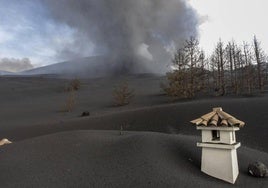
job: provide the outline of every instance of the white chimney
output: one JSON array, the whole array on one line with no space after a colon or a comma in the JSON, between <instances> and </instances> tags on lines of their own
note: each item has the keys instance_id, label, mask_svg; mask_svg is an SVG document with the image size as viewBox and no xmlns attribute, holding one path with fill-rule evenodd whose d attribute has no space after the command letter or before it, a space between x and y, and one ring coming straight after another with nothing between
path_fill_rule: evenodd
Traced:
<instances>
[{"instance_id":1,"label":"white chimney","mask_svg":"<svg viewBox=\"0 0 268 188\"><path fill-rule=\"evenodd\" d=\"M202 172L214 177L228 182L234 184L238 176L239 172L237 157L237 153L236 149L240 147L241 144L236 141L235 131L238 131L240 127L244 127L245 123L235 118L229 114L223 111L222 108L214 108L212 112L202 116L202 117L190 122L197 126L197 130L201 130L202 134L202 142L197 143L197 146L202 148L202 153L201 168Z\"/></svg>"}]
</instances>

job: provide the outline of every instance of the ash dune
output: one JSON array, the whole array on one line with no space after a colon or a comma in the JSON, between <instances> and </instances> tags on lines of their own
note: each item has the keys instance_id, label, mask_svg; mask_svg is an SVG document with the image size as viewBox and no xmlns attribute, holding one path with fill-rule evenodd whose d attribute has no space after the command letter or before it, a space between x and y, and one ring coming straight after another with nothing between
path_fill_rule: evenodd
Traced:
<instances>
[{"instance_id":1,"label":"ash dune","mask_svg":"<svg viewBox=\"0 0 268 188\"><path fill-rule=\"evenodd\" d=\"M214 107L220 106L236 117L246 122L246 126L237 134L237 140L242 142L243 147L238 150L238 155L240 174L236 187L268 186L267 179L256 179L247 175L247 163L258 160L268 164L267 129L268 113L266 109L268 104L267 94L254 97L214 97L179 101L173 104L162 92L159 86L166 79L162 76L151 74L129 74L118 76L111 76L81 79L81 88L77 93L77 103L73 112L69 113L63 113L59 111L67 96L64 87L71 80L41 75L14 77L16 76L0 77L0 104L0 138L7 138L14 143L0 147L0 177L1 185L5 187L85 187L89 186L96 187L207 187L227 187L231 185L203 174L200 170L201 151L196 146L196 142L201 139L198 130L188 122ZM112 93L114 86L125 81L129 82L129 87L135 89L135 96L129 105L121 107L114 107ZM92 114L88 117L80 118L81 113L86 110ZM123 129L123 136L119 134L121 125Z\"/></svg>"},{"instance_id":2,"label":"ash dune","mask_svg":"<svg viewBox=\"0 0 268 188\"><path fill-rule=\"evenodd\" d=\"M194 145L200 137L181 135L170 135L161 133L139 132L124 132L120 136L118 131L72 131L48 135L18 142L14 144L1 148L0 153L1 157L0 164L1 172L0 179L2 187L214 187L231 187L234 186L210 177L200 172L200 159L201 151ZM258 155L258 159L268 163L268 154L250 148L242 147L238 152L240 168L240 175L235 187L265 187L268 182L267 178L258 180L247 176L247 164Z\"/></svg>"},{"instance_id":3,"label":"ash dune","mask_svg":"<svg viewBox=\"0 0 268 188\"><path fill-rule=\"evenodd\" d=\"M216 107L221 107L247 124L237 135L237 140L242 142L242 146L238 151L240 174L235 187L268 187L268 179L258 179L248 176L247 167L250 162L259 161L268 164L268 110L268 94L266 93L250 97L215 97L202 93L192 100L171 101L160 88L161 83L166 81L163 74L170 70L174 52L188 44L185 39L190 38L189 55L182 55L183 62L190 57L191 77L193 68L199 69L196 63L193 67L193 61L200 60L203 70L206 59L194 43L194 38L199 38L199 27L204 21L188 0L109 0L29 0L21 5L13 2L16 6L3 6L4 17L3 26L7 25L7 31L14 29L14 38L10 36L10 43L3 43L8 51L30 56L36 62L46 64L47 59L74 59L68 61L16 73L0 72L0 139L7 138L11 143L0 147L0 187L165 187L232 187L234 186L206 175L200 171L201 150L195 146L200 139L200 133L189 121ZM129 88L134 91L134 96L128 105L120 107L114 105L113 91L116 85L128 83ZM243 58L234 41L230 60L242 64ZM2 70L18 71L33 67L30 60L26 58L23 67L19 68L20 61L15 60L15 69L4 69ZM77 92L70 88L70 82L77 80L81 81L81 86ZM218 64L223 75L218 77L221 82L225 72L222 60ZM80 117L84 111L91 113L86 117ZM63 110L67 105L72 106L73 110ZM21 18L13 23L14 15ZM93 54L100 56L86 57Z\"/></svg>"},{"instance_id":4,"label":"ash dune","mask_svg":"<svg viewBox=\"0 0 268 188\"><path fill-rule=\"evenodd\" d=\"M61 113L60 110L68 95L64 90L65 86L70 81L66 79L46 78L45 76L29 77L4 77L0 78L1 90L0 100L2 108L0 108L0 120L1 126L0 137L12 140L19 140L56 132L68 130L87 129L113 129L119 130L121 125L125 130L148 131L154 131L170 133L199 134L195 127L190 125L189 121L201 115L214 107L220 106L227 111L231 113L236 117L246 122L246 126L238 135L239 140L250 146L267 152L267 129L268 113L266 109L268 105L267 95L255 97L214 97L171 103L169 98L164 95L159 87L160 83L165 81L165 77L149 74L132 74L134 75L115 76L90 79L82 79L81 89L77 92L76 101L76 105L72 113ZM135 96L129 105L122 107L113 107L114 103L112 93L115 86L125 81L129 83L129 87L135 90ZM79 117L83 111L89 111L92 116L84 118Z\"/></svg>"}]
</instances>

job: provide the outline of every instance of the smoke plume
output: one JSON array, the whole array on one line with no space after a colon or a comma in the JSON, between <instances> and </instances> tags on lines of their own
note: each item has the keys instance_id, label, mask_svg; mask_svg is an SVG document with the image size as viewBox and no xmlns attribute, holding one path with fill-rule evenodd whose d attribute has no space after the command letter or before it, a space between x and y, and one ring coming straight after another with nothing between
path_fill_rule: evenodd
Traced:
<instances>
[{"instance_id":1,"label":"smoke plume","mask_svg":"<svg viewBox=\"0 0 268 188\"><path fill-rule=\"evenodd\" d=\"M167 67L171 56L169 52L172 48L180 46L188 37L197 35L198 17L196 13L185 0L43 0L53 18L56 21L67 24L78 31L77 37L75 41L77 41L77 46L86 46L89 44L94 44L94 50L95 54L104 54L110 58L111 62L115 63L113 67L118 70L122 70L133 71L146 69L150 71L159 72L164 71ZM67 47L66 51L72 51L76 45Z\"/></svg>"},{"instance_id":2,"label":"smoke plume","mask_svg":"<svg viewBox=\"0 0 268 188\"><path fill-rule=\"evenodd\" d=\"M0 60L0 70L4 71L13 72L18 72L33 68L33 66L28 58L19 59L11 58L3 58L1 59Z\"/></svg>"}]
</instances>

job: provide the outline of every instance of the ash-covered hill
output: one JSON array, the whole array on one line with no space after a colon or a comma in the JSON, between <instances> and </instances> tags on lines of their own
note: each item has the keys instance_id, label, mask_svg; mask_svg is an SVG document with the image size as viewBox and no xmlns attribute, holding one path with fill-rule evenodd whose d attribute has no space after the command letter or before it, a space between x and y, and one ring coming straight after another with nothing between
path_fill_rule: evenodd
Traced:
<instances>
[{"instance_id":1,"label":"ash-covered hill","mask_svg":"<svg viewBox=\"0 0 268 188\"><path fill-rule=\"evenodd\" d=\"M106 56L93 56L91 57L86 57L54 64L42 67L36 68L18 73L21 75L53 75L61 77L67 77L90 78L107 76L114 75L122 74L137 73L150 73L159 72L158 70L154 70L154 62L144 59L137 59L135 60L126 58L120 62L112 57Z\"/></svg>"}]
</instances>

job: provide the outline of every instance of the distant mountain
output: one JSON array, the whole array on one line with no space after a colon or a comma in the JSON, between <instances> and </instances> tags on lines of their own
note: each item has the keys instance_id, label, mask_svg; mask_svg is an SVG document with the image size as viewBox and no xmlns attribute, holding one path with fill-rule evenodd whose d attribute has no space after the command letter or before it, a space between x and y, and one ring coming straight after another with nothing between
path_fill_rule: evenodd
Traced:
<instances>
[{"instance_id":1,"label":"distant mountain","mask_svg":"<svg viewBox=\"0 0 268 188\"><path fill-rule=\"evenodd\" d=\"M16 73L14 73L6 71L4 71L0 70L0 76L8 75L12 75Z\"/></svg>"},{"instance_id":2,"label":"distant mountain","mask_svg":"<svg viewBox=\"0 0 268 188\"><path fill-rule=\"evenodd\" d=\"M77 77L96 77L101 76L106 74L108 70L107 60L108 59L101 56L93 56L95 57L90 57L77 59L75 60L58 63L46 66L36 68L21 72L19 73L22 75L53 75Z\"/></svg>"},{"instance_id":3,"label":"distant mountain","mask_svg":"<svg viewBox=\"0 0 268 188\"><path fill-rule=\"evenodd\" d=\"M110 75L124 74L131 73L147 73L152 71L146 71L145 65L149 63L141 59L142 60L133 61L129 60L128 62L119 62L112 58L105 56L92 56L94 57L89 57L77 59L70 61L63 62L46 66L33 69L21 72L20 71L20 75L27 75L25 76L34 75L55 75L63 77L90 77L88 78L96 77L100 77Z\"/></svg>"}]
</instances>

